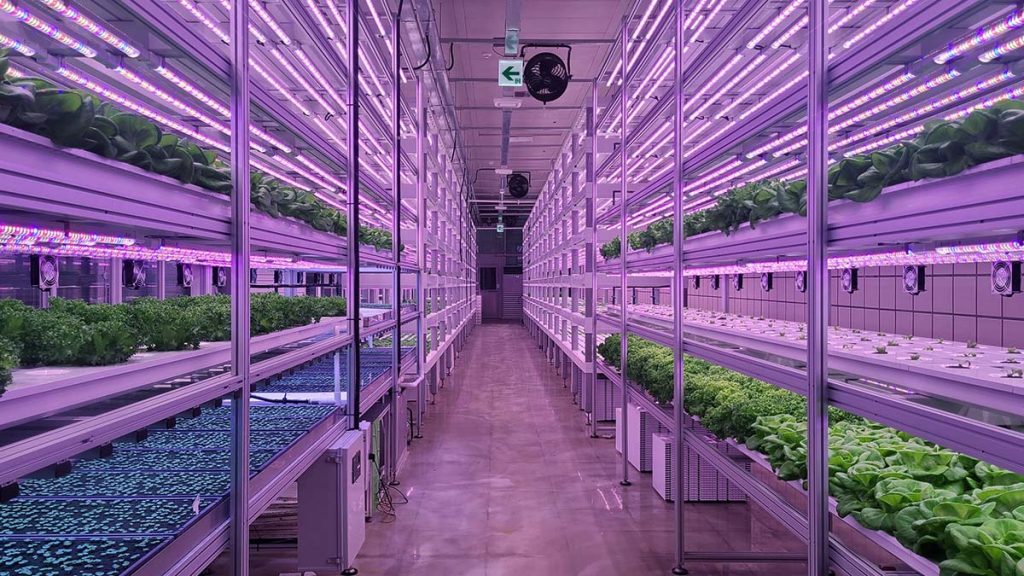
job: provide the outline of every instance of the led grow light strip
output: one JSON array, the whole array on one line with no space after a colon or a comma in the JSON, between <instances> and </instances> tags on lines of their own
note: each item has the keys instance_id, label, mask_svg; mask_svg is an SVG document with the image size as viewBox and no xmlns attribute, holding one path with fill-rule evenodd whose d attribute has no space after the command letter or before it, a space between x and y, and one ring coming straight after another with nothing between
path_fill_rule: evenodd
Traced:
<instances>
[{"instance_id":1,"label":"led grow light strip","mask_svg":"<svg viewBox=\"0 0 1024 576\"><path fill-rule=\"evenodd\" d=\"M996 85L1014 77L1013 73L1007 70L994 76L978 82L973 85L914 109L884 122L876 124L865 130L838 141L830 146L830 150L853 143L922 116L996 86Z\"/></svg>"},{"instance_id":2,"label":"led grow light strip","mask_svg":"<svg viewBox=\"0 0 1024 576\"><path fill-rule=\"evenodd\" d=\"M325 89L333 102L337 105L339 110L345 110L345 104L338 95L336 90L331 89L331 85L322 74L317 66L315 66L302 49L297 47L293 52L302 65L313 77L318 84Z\"/></svg>"},{"instance_id":3,"label":"led grow light strip","mask_svg":"<svg viewBox=\"0 0 1024 576\"><path fill-rule=\"evenodd\" d=\"M230 44L230 38L228 34L221 29L215 21L214 21L194 3L190 0L179 0L179 4L208 29L216 35L223 43Z\"/></svg>"},{"instance_id":4,"label":"led grow light strip","mask_svg":"<svg viewBox=\"0 0 1024 576\"><path fill-rule=\"evenodd\" d=\"M317 5L315 0L305 0L305 3L309 12L313 14L317 22L329 40L336 40L336 36L330 27L323 14Z\"/></svg>"},{"instance_id":5,"label":"led grow light strip","mask_svg":"<svg viewBox=\"0 0 1024 576\"><path fill-rule=\"evenodd\" d=\"M273 48L269 51L273 57L283 69L299 83L302 88L312 96L319 103L324 107L331 116L337 116L337 111L322 97L318 91L314 89L301 73L291 64L277 48Z\"/></svg>"},{"instance_id":6,"label":"led grow light strip","mask_svg":"<svg viewBox=\"0 0 1024 576\"><path fill-rule=\"evenodd\" d=\"M131 58L135 58L140 55L140 51L129 43L78 11L68 6L60 0L39 0L45 5L89 32L101 40L114 47Z\"/></svg>"},{"instance_id":7,"label":"led grow light strip","mask_svg":"<svg viewBox=\"0 0 1024 576\"><path fill-rule=\"evenodd\" d=\"M692 121L698 118L702 112L719 100L723 95L727 93L738 83L749 75L752 71L760 66L767 57L765 53L760 53L746 67L737 73L725 84L708 97L702 105L692 112L689 119Z\"/></svg>"},{"instance_id":8,"label":"led grow light strip","mask_svg":"<svg viewBox=\"0 0 1024 576\"><path fill-rule=\"evenodd\" d=\"M251 159L250 162L252 166L295 188L308 192L313 192L313 189L309 185L302 183L291 177L263 163L256 159Z\"/></svg>"},{"instance_id":9,"label":"led grow light strip","mask_svg":"<svg viewBox=\"0 0 1024 576\"><path fill-rule=\"evenodd\" d=\"M986 63L990 62L1011 52L1019 49L1024 46L1024 34L1010 41L1000 45L978 56L979 61Z\"/></svg>"},{"instance_id":10,"label":"led grow light strip","mask_svg":"<svg viewBox=\"0 0 1024 576\"><path fill-rule=\"evenodd\" d=\"M875 0L863 0L859 4L845 14L828 28L828 34L833 34L840 28L844 26L875 3Z\"/></svg>"},{"instance_id":11,"label":"led grow light strip","mask_svg":"<svg viewBox=\"0 0 1024 576\"><path fill-rule=\"evenodd\" d=\"M690 37L690 42L695 42L699 41L699 37L710 24L718 13L723 8L727 1L728 0L720 0L710 11L707 17L698 25L696 29Z\"/></svg>"},{"instance_id":12,"label":"led grow light strip","mask_svg":"<svg viewBox=\"0 0 1024 576\"><path fill-rule=\"evenodd\" d=\"M12 49L25 56L30 57L35 55L36 51L22 42L11 38L0 33L0 47L8 49Z\"/></svg>"},{"instance_id":13,"label":"led grow light strip","mask_svg":"<svg viewBox=\"0 0 1024 576\"><path fill-rule=\"evenodd\" d=\"M784 21L790 17L799 7L803 5L805 0L793 0L790 4L783 9L778 15L769 22L767 26L763 27L754 38L753 38L745 45L749 49L754 49L760 46L760 42L770 34L777 27Z\"/></svg>"},{"instance_id":14,"label":"led grow light strip","mask_svg":"<svg viewBox=\"0 0 1024 576\"><path fill-rule=\"evenodd\" d=\"M918 125L870 142L845 152L845 156L855 155L880 148L918 134L924 131L924 125ZM1018 86L1000 95L989 98L979 103L967 107L944 117L944 120L950 121L964 118L976 110L990 107L1000 101L1024 96L1024 86Z\"/></svg>"},{"instance_id":15,"label":"led grow light strip","mask_svg":"<svg viewBox=\"0 0 1024 576\"><path fill-rule=\"evenodd\" d=\"M698 26L702 17L700 13L704 10L707 0L700 0L692 12L687 17L684 23L685 30L693 30Z\"/></svg>"},{"instance_id":16,"label":"led grow light strip","mask_svg":"<svg viewBox=\"0 0 1024 576\"><path fill-rule=\"evenodd\" d=\"M280 42L286 46L290 46L292 42L291 38L285 32L276 21L266 10L263 6L260 0L249 0L249 5L258 15L277 37Z\"/></svg>"},{"instance_id":17,"label":"led grow light strip","mask_svg":"<svg viewBox=\"0 0 1024 576\"><path fill-rule=\"evenodd\" d=\"M273 88L279 92L305 116L312 116L312 112L300 101L295 97L292 90L286 88L279 80L274 77L266 70L254 59L250 59L250 66Z\"/></svg>"},{"instance_id":18,"label":"led grow light strip","mask_svg":"<svg viewBox=\"0 0 1024 576\"><path fill-rule=\"evenodd\" d=\"M121 106L166 126L171 129L186 135L228 154L230 149L224 144L211 139L200 133L146 106L115 92L75 71L68 69L65 65L57 69L58 74L101 96L110 100Z\"/></svg>"},{"instance_id":19,"label":"led grow light strip","mask_svg":"<svg viewBox=\"0 0 1024 576\"><path fill-rule=\"evenodd\" d=\"M960 76L960 73L955 70L951 70L927 81L871 108L829 127L828 133L833 134L877 114L923 94L948 82ZM772 153L775 158L804 148L807 144L807 140L801 140ZM780 143L790 140L794 133L790 133L784 137L764 147L771 148ZM803 127L801 133L805 133L807 127Z\"/></svg>"},{"instance_id":20,"label":"led grow light strip","mask_svg":"<svg viewBox=\"0 0 1024 576\"><path fill-rule=\"evenodd\" d=\"M915 4L918 0L904 0L903 2L861 30L855 35L843 43L843 48L847 49L875 31L890 22L897 16L908 9Z\"/></svg>"},{"instance_id":21,"label":"led grow light strip","mask_svg":"<svg viewBox=\"0 0 1024 576\"><path fill-rule=\"evenodd\" d=\"M0 0L0 12L9 14L22 23L42 33L87 57L92 58L98 54L96 50L77 39L33 15L24 9L17 6L8 0Z\"/></svg>"},{"instance_id":22,"label":"led grow light strip","mask_svg":"<svg viewBox=\"0 0 1024 576\"><path fill-rule=\"evenodd\" d=\"M393 49L389 34L386 30L378 13L374 4L373 0L367 0L367 4L370 10L371 16L376 25L381 36L384 40L390 54L393 54Z\"/></svg>"},{"instance_id":23,"label":"led grow light strip","mask_svg":"<svg viewBox=\"0 0 1024 576\"><path fill-rule=\"evenodd\" d=\"M267 39L256 26L251 23L248 25L248 29L259 45L267 45ZM232 4L229 0L219 0L222 7L229 15L233 12L234 8Z\"/></svg>"},{"instance_id":24,"label":"led grow light strip","mask_svg":"<svg viewBox=\"0 0 1024 576\"><path fill-rule=\"evenodd\" d=\"M228 108L196 87L172 70L166 67L165 63L161 63L155 70L158 74L224 117L230 117L230 112Z\"/></svg>"},{"instance_id":25,"label":"led grow light strip","mask_svg":"<svg viewBox=\"0 0 1024 576\"><path fill-rule=\"evenodd\" d=\"M943 64L981 45L991 41L1008 32L1024 25L1024 12L1016 10L1000 21L992 25L980 28L968 38L952 46L935 56L933 60L937 64ZM990 60L981 60L985 63Z\"/></svg>"},{"instance_id":26,"label":"led grow light strip","mask_svg":"<svg viewBox=\"0 0 1024 576\"><path fill-rule=\"evenodd\" d=\"M732 56L726 64L718 69L716 73L707 81L702 83L697 91L691 96L690 100L694 101L702 97L710 88L718 83L722 77L740 62L746 56L741 52ZM691 115L691 120L694 118Z\"/></svg>"},{"instance_id":27,"label":"led grow light strip","mask_svg":"<svg viewBox=\"0 0 1024 576\"><path fill-rule=\"evenodd\" d=\"M626 69L626 74L635 63L647 41L657 28L667 11L674 4L669 0L663 7L654 23L649 30L646 36L644 36L638 47L630 50L633 54ZM610 87L614 83L621 84L622 80L618 77L619 73L623 68L623 63L622 59L618 59L615 66L606 82L606 87ZM656 5L659 0L652 0L651 6Z\"/></svg>"},{"instance_id":28,"label":"led grow light strip","mask_svg":"<svg viewBox=\"0 0 1024 576\"><path fill-rule=\"evenodd\" d=\"M42 242L91 246L98 244L105 244L119 246L130 246L135 244L135 239L96 234L47 229L4 224L0 224L0 242L6 243L31 244Z\"/></svg>"}]
</instances>

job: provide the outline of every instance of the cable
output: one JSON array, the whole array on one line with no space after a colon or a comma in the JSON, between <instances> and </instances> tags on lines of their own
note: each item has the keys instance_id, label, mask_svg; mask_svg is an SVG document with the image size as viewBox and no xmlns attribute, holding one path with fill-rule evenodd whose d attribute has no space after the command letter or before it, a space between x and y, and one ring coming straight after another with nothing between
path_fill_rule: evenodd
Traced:
<instances>
[{"instance_id":1,"label":"cable","mask_svg":"<svg viewBox=\"0 0 1024 576\"><path fill-rule=\"evenodd\" d=\"M451 71L454 66L454 51L453 53L454 46L454 42L450 42L449 47L449 57L450 63L446 65L445 71Z\"/></svg>"}]
</instances>

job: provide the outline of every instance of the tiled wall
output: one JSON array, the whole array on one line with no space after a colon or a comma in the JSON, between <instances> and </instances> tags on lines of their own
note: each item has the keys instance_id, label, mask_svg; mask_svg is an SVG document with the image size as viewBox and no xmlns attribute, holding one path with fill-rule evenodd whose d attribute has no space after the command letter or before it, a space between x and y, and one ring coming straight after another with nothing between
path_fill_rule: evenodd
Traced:
<instances>
[{"instance_id":1,"label":"tiled wall","mask_svg":"<svg viewBox=\"0 0 1024 576\"><path fill-rule=\"evenodd\" d=\"M915 296L906 293L901 285L902 267L863 268L858 271L859 289L851 295L840 289L838 270L832 271L830 283L831 323L845 327L961 341L973 340L990 345L1024 347L1024 293L1005 298L991 293L989 278L990 263L926 266L926 290ZM708 279L704 278L698 291L688 286L687 302L690 307L715 310L722 310L722 290L728 290L730 312L797 321L806 320L806 296L795 290L794 273L775 273L773 291L765 292L761 289L759 275L746 275L742 291L736 292L723 275L720 292L711 290Z\"/></svg>"}]
</instances>

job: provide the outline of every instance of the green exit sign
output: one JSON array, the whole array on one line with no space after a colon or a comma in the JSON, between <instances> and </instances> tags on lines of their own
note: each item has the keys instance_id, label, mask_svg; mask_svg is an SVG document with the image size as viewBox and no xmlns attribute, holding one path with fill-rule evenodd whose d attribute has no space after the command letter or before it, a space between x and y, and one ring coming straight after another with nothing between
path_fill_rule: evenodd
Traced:
<instances>
[{"instance_id":1,"label":"green exit sign","mask_svg":"<svg viewBox=\"0 0 1024 576\"><path fill-rule=\"evenodd\" d=\"M521 87L523 84L523 72L524 64L523 60L513 60L499 59L498 74L498 85L501 87Z\"/></svg>"}]
</instances>

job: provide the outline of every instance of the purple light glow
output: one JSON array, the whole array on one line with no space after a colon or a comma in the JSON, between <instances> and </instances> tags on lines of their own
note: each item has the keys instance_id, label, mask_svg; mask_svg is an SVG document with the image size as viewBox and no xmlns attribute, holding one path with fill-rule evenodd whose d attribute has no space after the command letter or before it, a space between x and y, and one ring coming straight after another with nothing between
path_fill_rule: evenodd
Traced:
<instances>
[{"instance_id":1,"label":"purple light glow","mask_svg":"<svg viewBox=\"0 0 1024 576\"><path fill-rule=\"evenodd\" d=\"M36 51L22 42L11 38L0 33L0 47L14 50L19 53L25 56L30 57L36 54Z\"/></svg>"},{"instance_id":2,"label":"purple light glow","mask_svg":"<svg viewBox=\"0 0 1024 576\"><path fill-rule=\"evenodd\" d=\"M73 37L33 15L24 9L17 6L8 0L0 0L0 12L8 14L24 24L42 33L87 57L92 58L98 54L96 50L87 45L83 42Z\"/></svg>"},{"instance_id":3,"label":"purple light glow","mask_svg":"<svg viewBox=\"0 0 1024 576\"><path fill-rule=\"evenodd\" d=\"M60 0L39 0L45 5L89 32L101 40L109 44L131 58L135 58L140 55L140 51L129 43L108 30L99 24L70 7Z\"/></svg>"}]
</instances>

